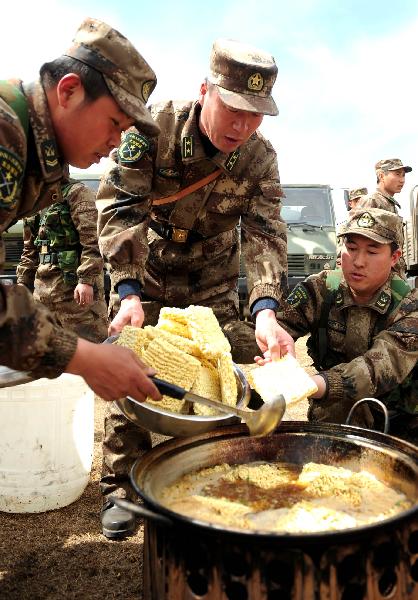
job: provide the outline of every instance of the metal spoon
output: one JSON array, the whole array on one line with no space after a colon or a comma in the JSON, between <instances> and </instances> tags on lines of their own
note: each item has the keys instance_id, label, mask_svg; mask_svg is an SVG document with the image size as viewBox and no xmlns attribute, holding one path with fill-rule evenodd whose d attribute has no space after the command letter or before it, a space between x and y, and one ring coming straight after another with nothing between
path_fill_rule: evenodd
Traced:
<instances>
[{"instance_id":1,"label":"metal spoon","mask_svg":"<svg viewBox=\"0 0 418 600\"><path fill-rule=\"evenodd\" d=\"M286 408L286 404L283 395L279 394L267 403L263 404L261 408L252 412L223 404L223 403L206 398L187 391L183 388L155 377L151 377L152 380L162 394L181 400L186 400L192 402L196 402L210 406L222 412L229 414L234 414L241 418L246 424L249 430L250 435L259 437L267 435L273 431L282 419ZM138 402L132 398L128 397L130 401Z\"/></svg>"}]
</instances>

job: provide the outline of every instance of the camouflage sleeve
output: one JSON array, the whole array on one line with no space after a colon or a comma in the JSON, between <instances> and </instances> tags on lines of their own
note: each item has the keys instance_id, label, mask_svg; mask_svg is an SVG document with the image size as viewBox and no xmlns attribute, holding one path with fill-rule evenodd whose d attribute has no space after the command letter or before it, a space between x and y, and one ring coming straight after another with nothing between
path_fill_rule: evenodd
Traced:
<instances>
[{"instance_id":1,"label":"camouflage sleeve","mask_svg":"<svg viewBox=\"0 0 418 600\"><path fill-rule=\"evenodd\" d=\"M16 269L17 283L25 285L29 290L33 291L36 273L39 265L39 252L34 243L39 229L39 214L23 219L23 251L19 262Z\"/></svg>"},{"instance_id":2,"label":"camouflage sleeve","mask_svg":"<svg viewBox=\"0 0 418 600\"><path fill-rule=\"evenodd\" d=\"M414 290L409 296L402 301L387 327L374 338L372 346L365 354L354 359L348 363L341 364L327 371L329 383L330 397L334 400L350 400L352 405L354 401L367 397L381 397L392 390L406 379L417 363L418 359L418 291Z\"/></svg>"},{"instance_id":3,"label":"camouflage sleeve","mask_svg":"<svg viewBox=\"0 0 418 600\"><path fill-rule=\"evenodd\" d=\"M0 364L18 370L28 371L36 378L43 377L54 378L61 374L71 359L76 349L77 341L77 336L73 333L63 329L58 325L51 313L43 306L34 302L29 291L22 286L8 286L0 285Z\"/></svg>"},{"instance_id":4,"label":"camouflage sleeve","mask_svg":"<svg viewBox=\"0 0 418 600\"><path fill-rule=\"evenodd\" d=\"M242 251L247 271L247 278L250 307L258 298L269 297L280 301L287 292L287 243L286 224L280 216L282 191L280 184L276 154L272 153L271 161L262 179L258 181L246 212L242 217L241 224Z\"/></svg>"},{"instance_id":5,"label":"camouflage sleeve","mask_svg":"<svg viewBox=\"0 0 418 600\"><path fill-rule=\"evenodd\" d=\"M380 201L372 194L368 195L365 195L360 197L357 203L355 208L357 209L362 208L384 208L384 207Z\"/></svg>"},{"instance_id":6,"label":"camouflage sleeve","mask_svg":"<svg viewBox=\"0 0 418 600\"><path fill-rule=\"evenodd\" d=\"M78 233L81 248L80 263L77 269L77 274L78 282L93 285L99 275L103 274L103 268L104 264L99 250L97 232L97 221L98 217L95 202L95 195L87 186L81 183L77 183L72 186L66 198L70 208L71 218Z\"/></svg>"},{"instance_id":7,"label":"camouflage sleeve","mask_svg":"<svg viewBox=\"0 0 418 600\"><path fill-rule=\"evenodd\" d=\"M312 332L319 322L322 304L326 291L326 271L322 273L310 276L296 286L282 303L280 312L277 319L279 324L295 339L296 339Z\"/></svg>"},{"instance_id":8,"label":"camouflage sleeve","mask_svg":"<svg viewBox=\"0 0 418 600\"><path fill-rule=\"evenodd\" d=\"M146 152L140 152L139 158L134 162L118 162L123 151L122 143L118 151L119 158L108 161L109 165L102 178L97 197L98 201L108 205L103 208L99 218L99 247L106 263L110 264L110 273L112 286L116 286L120 282L127 279L137 279L143 286L145 266L148 255L148 249L147 236L151 202L150 198L153 176L153 160L150 143Z\"/></svg>"}]
</instances>

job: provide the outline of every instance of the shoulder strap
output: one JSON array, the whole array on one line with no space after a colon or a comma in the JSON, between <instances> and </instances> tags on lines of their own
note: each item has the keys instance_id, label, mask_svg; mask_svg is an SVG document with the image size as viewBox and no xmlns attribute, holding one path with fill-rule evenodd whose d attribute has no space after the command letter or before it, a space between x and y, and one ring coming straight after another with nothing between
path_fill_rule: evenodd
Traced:
<instances>
[{"instance_id":1,"label":"shoulder strap","mask_svg":"<svg viewBox=\"0 0 418 600\"><path fill-rule=\"evenodd\" d=\"M342 272L337 270L327 272L326 281L327 292L322 307L317 330L318 334L318 345L319 361L322 366L327 353L328 343L327 336L329 313L334 300L335 294L339 287L341 280Z\"/></svg>"},{"instance_id":2,"label":"shoulder strap","mask_svg":"<svg viewBox=\"0 0 418 600\"><path fill-rule=\"evenodd\" d=\"M405 297L411 292L411 288L406 281L397 275L392 276L391 284L392 300L391 304L390 313L394 311L402 300Z\"/></svg>"},{"instance_id":3,"label":"shoulder strap","mask_svg":"<svg viewBox=\"0 0 418 600\"><path fill-rule=\"evenodd\" d=\"M14 111L18 117L24 131L26 138L28 134L29 122L29 115L28 106L26 98L19 88L8 81L4 80L0 80L0 95Z\"/></svg>"},{"instance_id":4,"label":"shoulder strap","mask_svg":"<svg viewBox=\"0 0 418 600\"><path fill-rule=\"evenodd\" d=\"M152 206L157 206L167 204L171 202L175 202L199 189L204 186L213 181L221 174L222 170L219 168L207 176L174 194L170 196L163 198L154 199L152 202Z\"/></svg>"}]
</instances>

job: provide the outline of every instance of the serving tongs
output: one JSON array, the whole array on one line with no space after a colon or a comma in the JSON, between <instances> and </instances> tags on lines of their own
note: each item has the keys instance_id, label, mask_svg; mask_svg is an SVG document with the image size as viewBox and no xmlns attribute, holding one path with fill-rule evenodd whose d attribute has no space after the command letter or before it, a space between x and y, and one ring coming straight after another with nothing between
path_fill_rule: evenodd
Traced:
<instances>
[{"instance_id":1,"label":"serving tongs","mask_svg":"<svg viewBox=\"0 0 418 600\"><path fill-rule=\"evenodd\" d=\"M245 410L203 397L188 391L181 387L176 385L152 376L151 379L161 393L179 400L186 400L195 403L195 402L209 406L221 412L238 416L247 426L251 435L256 437L265 436L272 432L281 421L285 412L286 404L283 395L278 394L258 409L253 411L249 411ZM129 400L136 403L138 401L128 396Z\"/></svg>"}]
</instances>

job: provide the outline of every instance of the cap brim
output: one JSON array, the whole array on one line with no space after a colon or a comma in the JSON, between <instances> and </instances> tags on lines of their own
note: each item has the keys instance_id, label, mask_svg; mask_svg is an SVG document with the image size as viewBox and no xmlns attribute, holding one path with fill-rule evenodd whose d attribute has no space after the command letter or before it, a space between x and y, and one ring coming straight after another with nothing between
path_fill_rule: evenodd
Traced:
<instances>
[{"instance_id":1,"label":"cap brim","mask_svg":"<svg viewBox=\"0 0 418 600\"><path fill-rule=\"evenodd\" d=\"M404 165L396 167L395 167L391 169L387 169L388 171L395 170L403 169L405 173L408 173L412 171L412 168L409 166L402 166Z\"/></svg>"},{"instance_id":2,"label":"cap brim","mask_svg":"<svg viewBox=\"0 0 418 600\"><path fill-rule=\"evenodd\" d=\"M135 125L139 132L142 132L150 136L156 136L160 133L160 129L153 119L149 111L141 100L129 92L115 84L113 80L104 75L103 76L110 91L122 110L128 115L135 120Z\"/></svg>"},{"instance_id":3,"label":"cap brim","mask_svg":"<svg viewBox=\"0 0 418 600\"><path fill-rule=\"evenodd\" d=\"M381 244L389 244L394 241L379 235L373 232L368 232L366 233L364 228L350 228L349 230L343 231L337 234L338 239L340 237L347 236L351 234L359 235L365 237L374 241Z\"/></svg>"},{"instance_id":4,"label":"cap brim","mask_svg":"<svg viewBox=\"0 0 418 600\"><path fill-rule=\"evenodd\" d=\"M221 87L215 84L221 99L227 106L239 110L258 113L271 116L276 116L279 112L274 100L271 96L267 97L263 97L250 94L240 94Z\"/></svg>"}]
</instances>

